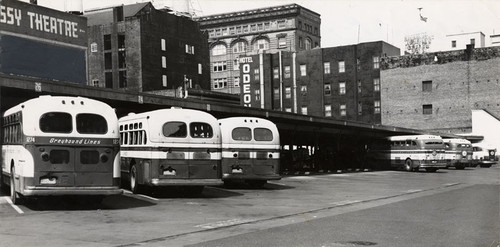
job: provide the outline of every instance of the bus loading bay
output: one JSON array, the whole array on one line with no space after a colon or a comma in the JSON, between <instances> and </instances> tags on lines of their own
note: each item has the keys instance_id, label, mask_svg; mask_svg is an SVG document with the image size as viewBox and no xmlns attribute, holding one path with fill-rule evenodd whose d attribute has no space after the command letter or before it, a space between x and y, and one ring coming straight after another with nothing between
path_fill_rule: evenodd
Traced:
<instances>
[{"instance_id":1,"label":"bus loading bay","mask_svg":"<svg viewBox=\"0 0 500 247\"><path fill-rule=\"evenodd\" d=\"M135 195L126 190L123 195L107 197L100 206L93 204L82 198L41 198L29 201L22 206L12 206L5 191L0 195L0 246L263 246L499 246L500 226L499 204L500 200L500 166L496 165L490 168L475 168L439 170L435 173L391 171L374 171L314 174L290 176L268 183L261 190L237 184L234 188L216 187L206 187L201 195L189 195L181 191L152 191L146 195Z\"/></svg>"}]
</instances>

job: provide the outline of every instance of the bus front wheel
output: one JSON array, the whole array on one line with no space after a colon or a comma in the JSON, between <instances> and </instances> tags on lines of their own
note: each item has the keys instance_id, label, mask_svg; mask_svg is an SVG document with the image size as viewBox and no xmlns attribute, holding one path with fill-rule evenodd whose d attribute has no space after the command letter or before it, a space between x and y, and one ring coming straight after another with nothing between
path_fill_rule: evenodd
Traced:
<instances>
[{"instance_id":1,"label":"bus front wheel","mask_svg":"<svg viewBox=\"0 0 500 247\"><path fill-rule=\"evenodd\" d=\"M414 171L413 170L412 160L411 159L407 159L405 162L404 166L404 170L408 172Z\"/></svg>"},{"instance_id":2,"label":"bus front wheel","mask_svg":"<svg viewBox=\"0 0 500 247\"><path fill-rule=\"evenodd\" d=\"M22 200L20 196L15 190L16 185L15 176L15 168L13 167L11 168L10 185L10 198L13 204L16 205L20 205L22 202Z\"/></svg>"}]
</instances>

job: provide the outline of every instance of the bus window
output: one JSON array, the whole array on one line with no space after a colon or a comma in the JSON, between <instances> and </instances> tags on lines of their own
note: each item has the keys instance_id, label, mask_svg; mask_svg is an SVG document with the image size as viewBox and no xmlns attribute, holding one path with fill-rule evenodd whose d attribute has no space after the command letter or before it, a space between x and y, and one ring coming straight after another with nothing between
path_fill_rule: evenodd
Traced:
<instances>
[{"instance_id":1,"label":"bus window","mask_svg":"<svg viewBox=\"0 0 500 247\"><path fill-rule=\"evenodd\" d=\"M273 140L273 136L272 131L266 128L255 128L254 131L254 139L257 141L271 141Z\"/></svg>"},{"instance_id":2,"label":"bus window","mask_svg":"<svg viewBox=\"0 0 500 247\"><path fill-rule=\"evenodd\" d=\"M187 127L185 123L183 122L168 122L163 125L163 135L166 137L182 138L187 136Z\"/></svg>"},{"instance_id":3,"label":"bus window","mask_svg":"<svg viewBox=\"0 0 500 247\"><path fill-rule=\"evenodd\" d=\"M103 134L107 133L107 123L104 117L100 115L94 114L82 113L84 114L78 114L76 117L77 132L83 134Z\"/></svg>"},{"instance_id":4,"label":"bus window","mask_svg":"<svg viewBox=\"0 0 500 247\"><path fill-rule=\"evenodd\" d=\"M71 133L72 131L72 118L70 114L69 113L59 112L50 112L42 115L39 121L39 126L41 131L47 133Z\"/></svg>"},{"instance_id":5,"label":"bus window","mask_svg":"<svg viewBox=\"0 0 500 247\"><path fill-rule=\"evenodd\" d=\"M252 129L243 127L239 127L232 130L232 138L233 140L242 141L249 141L252 139L251 134L251 130Z\"/></svg>"},{"instance_id":6,"label":"bus window","mask_svg":"<svg viewBox=\"0 0 500 247\"><path fill-rule=\"evenodd\" d=\"M209 124L200 122L195 122L190 124L190 131L191 137L196 138L212 138L213 136L213 132L212 128Z\"/></svg>"}]
</instances>

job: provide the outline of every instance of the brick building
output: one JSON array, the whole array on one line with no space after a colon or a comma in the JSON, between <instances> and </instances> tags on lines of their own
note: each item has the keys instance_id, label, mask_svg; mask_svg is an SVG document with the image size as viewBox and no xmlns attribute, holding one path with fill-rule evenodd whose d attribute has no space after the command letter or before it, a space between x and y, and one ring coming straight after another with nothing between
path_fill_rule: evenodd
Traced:
<instances>
[{"instance_id":1,"label":"brick building","mask_svg":"<svg viewBox=\"0 0 500 247\"><path fill-rule=\"evenodd\" d=\"M209 34L209 41L211 70L212 90L222 92L238 94L241 81L238 61L240 57L257 54L263 50L267 53L275 53L279 51L295 51L310 50L321 45L320 27L321 23L320 15L297 4L279 6L235 12L200 17L195 19L200 23L200 27Z\"/></svg>"},{"instance_id":2,"label":"brick building","mask_svg":"<svg viewBox=\"0 0 500 247\"><path fill-rule=\"evenodd\" d=\"M474 48L470 46L464 50L440 52L419 55L383 58L381 65L381 90L382 124L388 125L458 134L472 132L472 122L471 111L484 109L496 116L500 116L500 64L500 47Z\"/></svg>"},{"instance_id":3,"label":"brick building","mask_svg":"<svg viewBox=\"0 0 500 247\"><path fill-rule=\"evenodd\" d=\"M87 31L87 20L83 17L15 0L1 0L0 4L1 8L0 29L0 73L10 74L68 82L75 83L86 83L87 79L86 71Z\"/></svg>"},{"instance_id":4,"label":"brick building","mask_svg":"<svg viewBox=\"0 0 500 247\"><path fill-rule=\"evenodd\" d=\"M200 31L198 23L187 17L174 15L169 9L156 10L151 3L140 3L90 11L84 13L88 20L88 42L90 46L88 54L88 64L89 84L101 87L132 90L141 92L145 91L174 90L180 87L191 88L210 89L210 74L207 35Z\"/></svg>"},{"instance_id":5,"label":"brick building","mask_svg":"<svg viewBox=\"0 0 500 247\"><path fill-rule=\"evenodd\" d=\"M400 55L400 49L381 41L344 46L327 48L319 48L305 51L295 52L262 53L255 55L241 56L239 59L241 75L241 101L244 106L278 110L313 116L321 116L354 121L360 121L370 123L381 123L380 66L381 57Z\"/></svg>"}]
</instances>

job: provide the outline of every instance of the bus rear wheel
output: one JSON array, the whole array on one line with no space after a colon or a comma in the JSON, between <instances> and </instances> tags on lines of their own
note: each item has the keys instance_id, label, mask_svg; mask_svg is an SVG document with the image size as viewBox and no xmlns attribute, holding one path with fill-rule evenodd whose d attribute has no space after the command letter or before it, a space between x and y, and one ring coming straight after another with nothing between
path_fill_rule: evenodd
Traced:
<instances>
[{"instance_id":1,"label":"bus rear wheel","mask_svg":"<svg viewBox=\"0 0 500 247\"><path fill-rule=\"evenodd\" d=\"M15 168L13 167L11 168L10 185L10 198L12 202L14 205L18 205L22 204L22 199L20 195L15 191L16 186L15 177Z\"/></svg>"},{"instance_id":2,"label":"bus rear wheel","mask_svg":"<svg viewBox=\"0 0 500 247\"><path fill-rule=\"evenodd\" d=\"M140 185L138 184L137 177L137 170L136 165L132 165L131 169L130 170L130 180L129 178L130 184L130 190L133 192L131 193L138 194L140 191Z\"/></svg>"},{"instance_id":3,"label":"bus rear wheel","mask_svg":"<svg viewBox=\"0 0 500 247\"><path fill-rule=\"evenodd\" d=\"M407 159L405 162L404 166L404 170L408 172L409 172L413 171L413 167L412 163L413 163L411 159Z\"/></svg>"}]
</instances>

